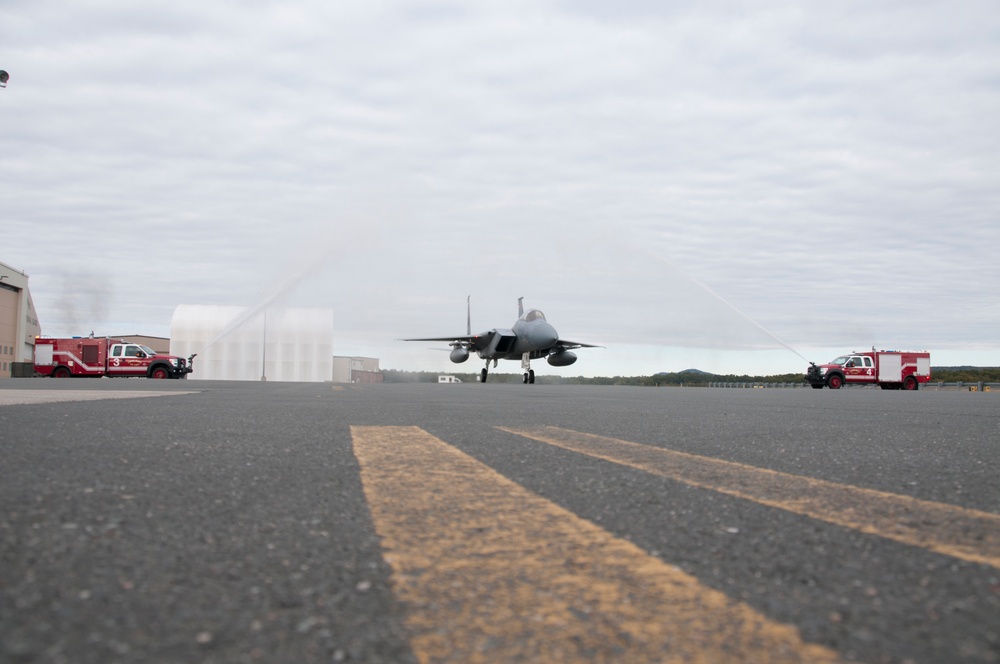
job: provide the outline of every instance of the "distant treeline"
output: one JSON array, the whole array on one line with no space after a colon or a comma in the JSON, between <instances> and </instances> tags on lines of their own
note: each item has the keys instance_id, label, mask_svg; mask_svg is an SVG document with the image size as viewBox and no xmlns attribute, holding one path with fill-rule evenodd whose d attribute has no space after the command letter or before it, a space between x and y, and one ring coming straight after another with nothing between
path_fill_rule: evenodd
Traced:
<instances>
[{"instance_id":1,"label":"distant treeline","mask_svg":"<svg viewBox=\"0 0 1000 664\"><path fill-rule=\"evenodd\" d=\"M611 385L640 386L707 386L712 383L725 382L787 383L803 381L803 373L763 376L737 375L732 374L720 375L701 372L684 371L672 373L660 373L648 376L579 377L568 377L536 375L537 384ZM947 382L1000 382L1000 367L932 367L932 380ZM382 371L385 383L437 383L440 373L402 371L389 369ZM488 379L490 383L522 383L524 378L521 373L491 373ZM478 382L479 373L448 373L467 383Z\"/></svg>"},{"instance_id":2,"label":"distant treeline","mask_svg":"<svg viewBox=\"0 0 1000 664\"><path fill-rule=\"evenodd\" d=\"M1000 367L932 367L931 373L932 381L953 382L1000 382Z\"/></svg>"}]
</instances>

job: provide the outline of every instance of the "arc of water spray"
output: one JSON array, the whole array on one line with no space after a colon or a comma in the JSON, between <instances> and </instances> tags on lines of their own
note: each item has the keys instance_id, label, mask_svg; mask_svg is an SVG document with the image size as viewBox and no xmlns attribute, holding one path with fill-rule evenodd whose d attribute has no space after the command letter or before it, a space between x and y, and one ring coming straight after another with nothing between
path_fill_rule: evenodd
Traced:
<instances>
[{"instance_id":1,"label":"arc of water spray","mask_svg":"<svg viewBox=\"0 0 1000 664\"><path fill-rule=\"evenodd\" d=\"M807 359L787 343L720 295L708 286L690 275L680 271L680 273L722 303L780 344L782 346L795 354L805 361L809 361Z\"/></svg>"},{"instance_id":2,"label":"arc of water spray","mask_svg":"<svg viewBox=\"0 0 1000 664\"><path fill-rule=\"evenodd\" d=\"M229 322L218 335L206 344L198 353L202 353L207 349L227 336L254 318L281 298L286 295L297 285L309 276L317 271L330 259L330 254L323 243L311 247L307 259L297 263L298 267L294 270L284 279L276 283L262 295L257 302L240 313ZM297 252L298 256L303 252Z\"/></svg>"},{"instance_id":3,"label":"arc of water spray","mask_svg":"<svg viewBox=\"0 0 1000 664\"><path fill-rule=\"evenodd\" d=\"M747 321L788 350L792 352L805 361L809 362L804 356L776 335L705 284L683 270L674 265L669 261L646 248L633 245L629 249L645 254L655 261L662 263L703 290L728 308Z\"/></svg>"}]
</instances>

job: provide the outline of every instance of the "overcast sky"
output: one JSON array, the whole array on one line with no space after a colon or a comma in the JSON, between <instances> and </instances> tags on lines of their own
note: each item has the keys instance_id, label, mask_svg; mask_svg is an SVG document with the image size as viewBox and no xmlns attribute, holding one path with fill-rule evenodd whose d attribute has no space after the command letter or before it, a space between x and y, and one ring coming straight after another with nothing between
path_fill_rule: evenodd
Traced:
<instances>
[{"instance_id":1,"label":"overcast sky","mask_svg":"<svg viewBox=\"0 0 1000 664\"><path fill-rule=\"evenodd\" d=\"M693 368L726 373L785 373L855 348L929 348L934 364L1000 365L1000 5L995 0L944 2L483 2L169 2L7 0L0 25L0 66L11 78L0 94L0 260L26 272L43 330L47 335L139 333L168 337L174 308L181 304L321 306L333 310L336 354L380 356L383 368L479 371L478 359L456 368L442 352L395 338L465 333L465 298L471 294L474 332L513 324L517 297L544 312L563 337L607 346L581 352L578 364L558 371L539 362L539 372L569 375L634 375Z\"/></svg>"}]
</instances>

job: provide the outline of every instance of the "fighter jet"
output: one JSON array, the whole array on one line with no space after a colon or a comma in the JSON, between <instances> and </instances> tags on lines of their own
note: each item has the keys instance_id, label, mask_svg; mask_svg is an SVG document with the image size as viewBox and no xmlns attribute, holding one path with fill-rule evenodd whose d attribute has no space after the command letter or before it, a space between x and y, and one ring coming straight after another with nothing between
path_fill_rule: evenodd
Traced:
<instances>
[{"instance_id":1,"label":"fighter jet","mask_svg":"<svg viewBox=\"0 0 1000 664\"><path fill-rule=\"evenodd\" d=\"M471 335L471 311L470 302L467 298L467 334L463 336L406 339L402 341L433 341L450 342L450 361L461 364L470 358L470 351L474 351L479 357L486 360L486 366L481 370L480 382L486 382L491 360L495 369L500 359L521 361L524 383L535 383L535 374L530 365L530 360L545 358L551 366L569 366L577 360L577 356L570 350L580 348L592 348L600 346L561 339L553 326L548 323L543 313L536 309L524 312L523 297L518 299L518 319L510 329L495 328L477 335Z\"/></svg>"}]
</instances>

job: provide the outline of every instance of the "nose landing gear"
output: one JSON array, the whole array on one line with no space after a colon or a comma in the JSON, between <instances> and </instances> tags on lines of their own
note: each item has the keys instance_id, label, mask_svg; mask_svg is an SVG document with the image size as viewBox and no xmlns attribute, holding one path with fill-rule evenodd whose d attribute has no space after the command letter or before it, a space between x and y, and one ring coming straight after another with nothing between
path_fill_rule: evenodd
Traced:
<instances>
[{"instance_id":1,"label":"nose landing gear","mask_svg":"<svg viewBox=\"0 0 1000 664\"><path fill-rule=\"evenodd\" d=\"M530 367L530 353L522 353L522 368L524 372L523 377L523 382L526 384L533 384L535 381L535 372Z\"/></svg>"}]
</instances>

